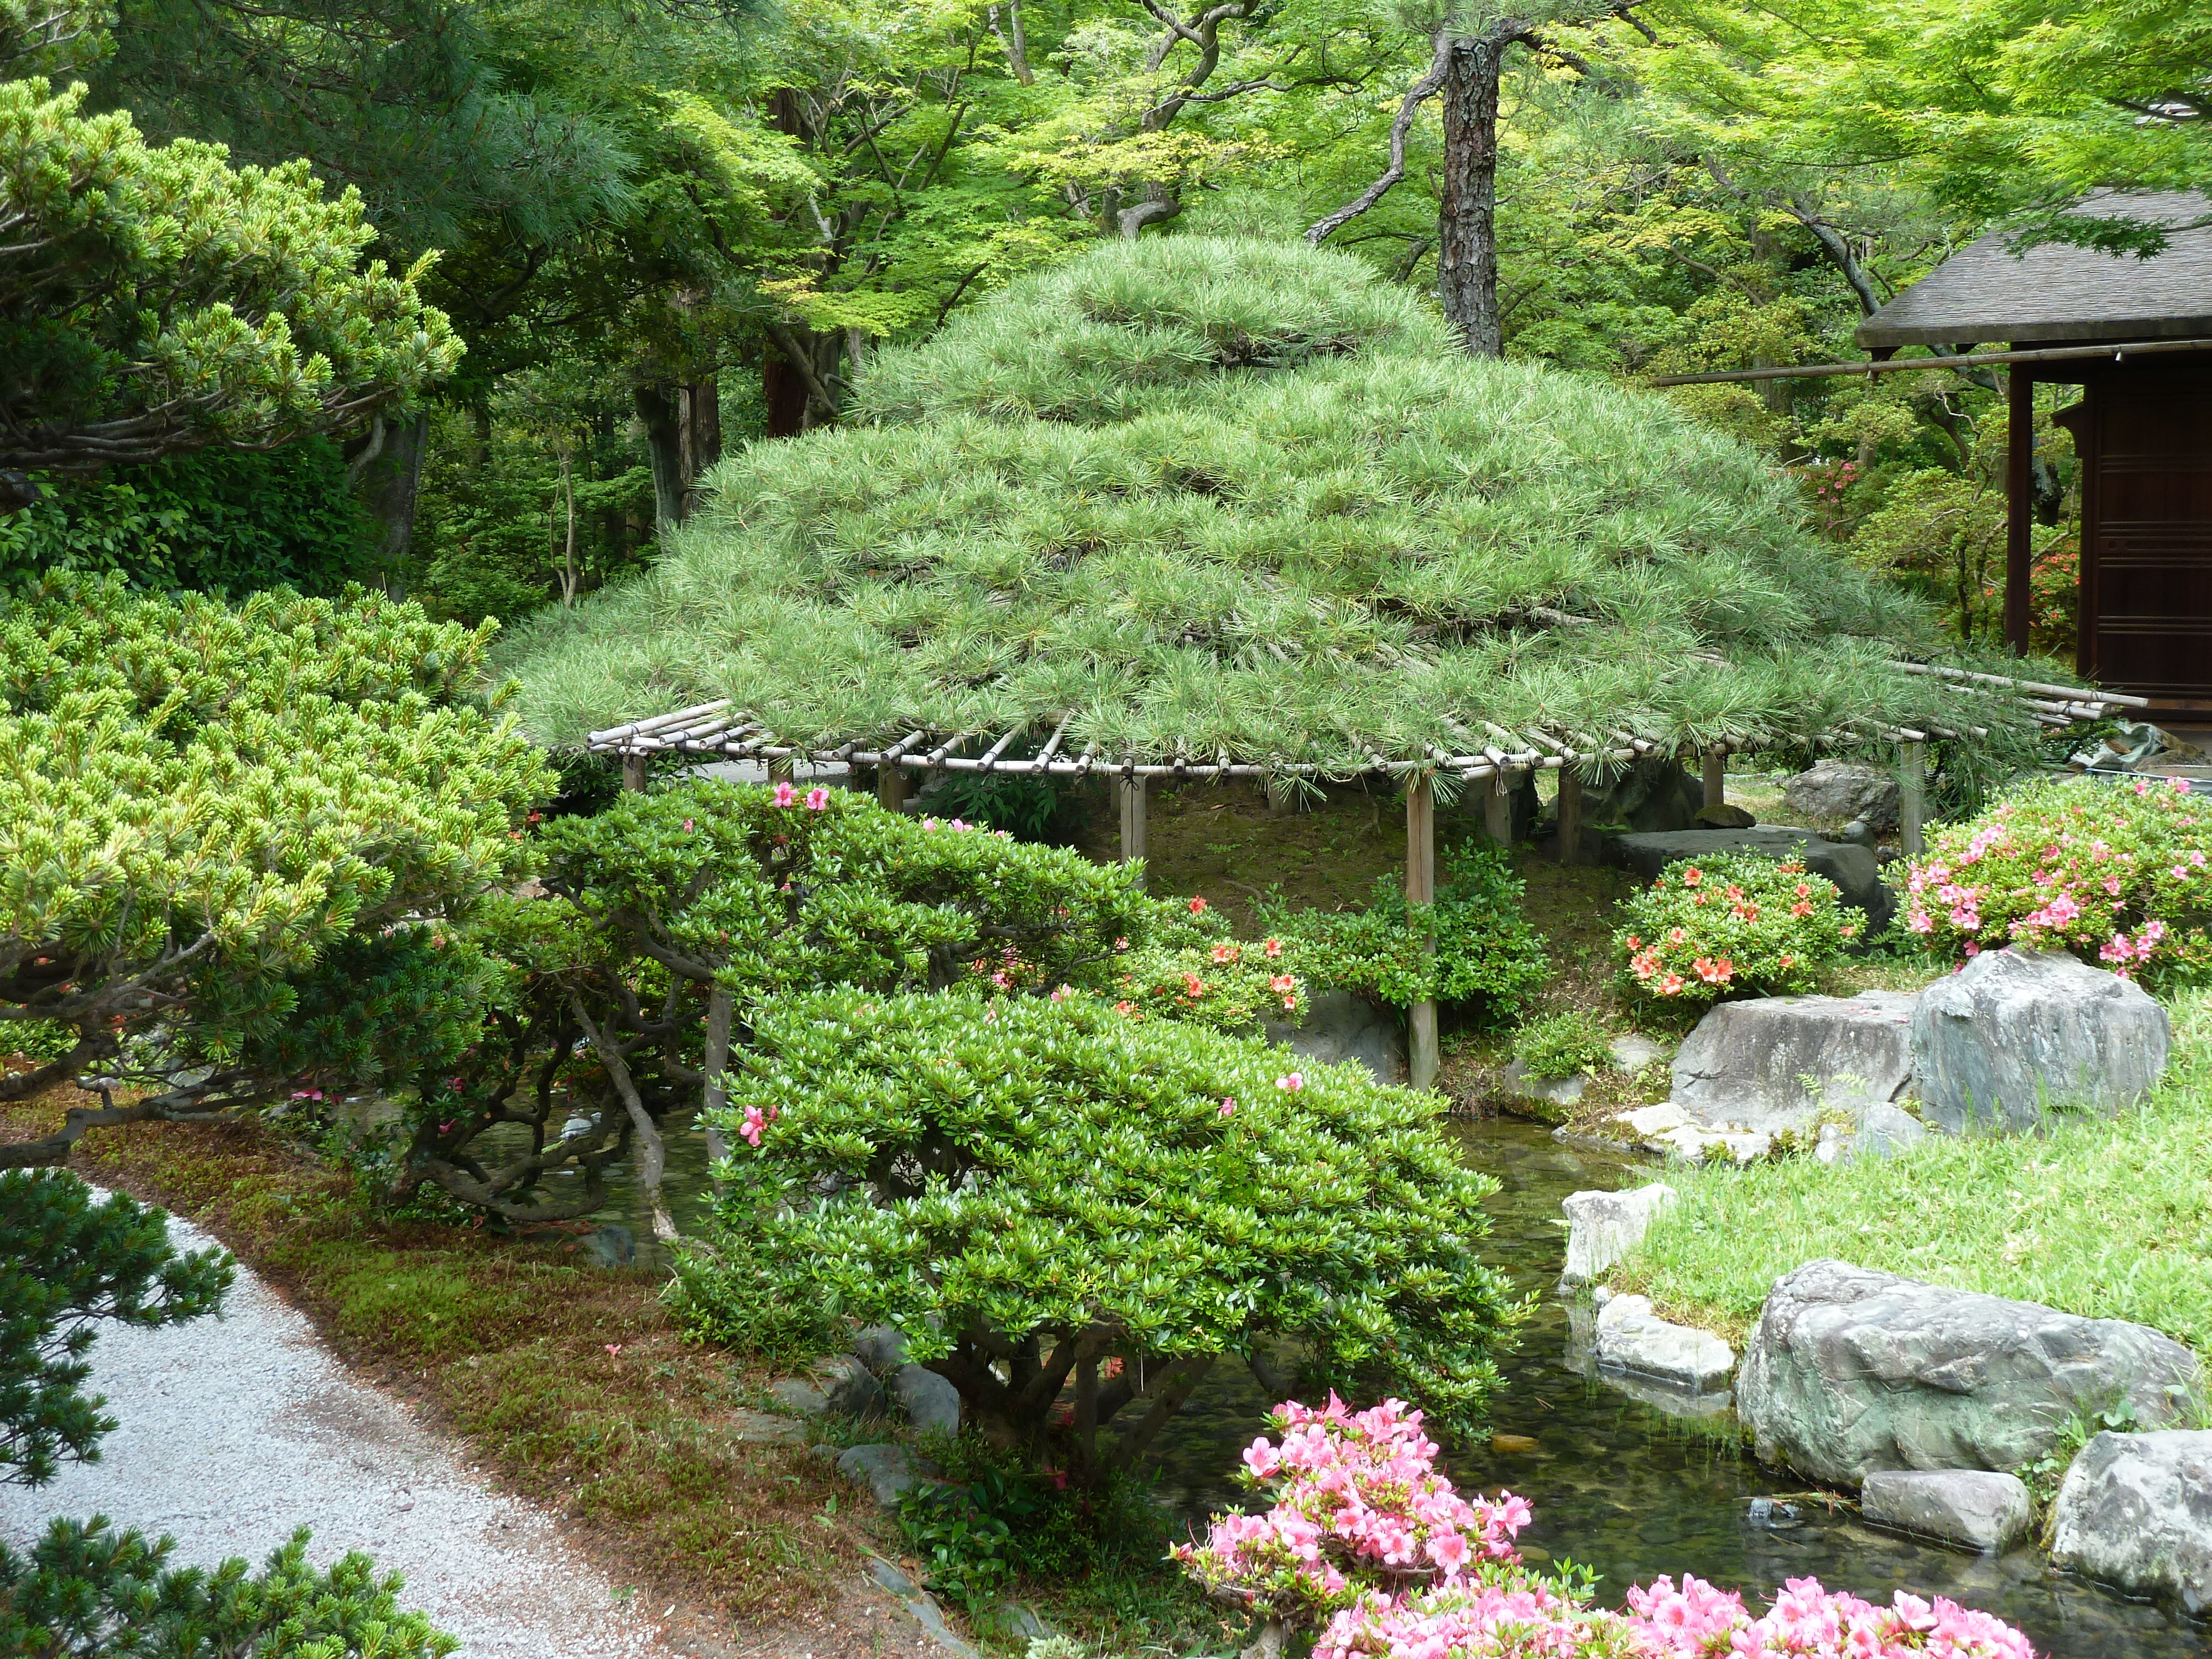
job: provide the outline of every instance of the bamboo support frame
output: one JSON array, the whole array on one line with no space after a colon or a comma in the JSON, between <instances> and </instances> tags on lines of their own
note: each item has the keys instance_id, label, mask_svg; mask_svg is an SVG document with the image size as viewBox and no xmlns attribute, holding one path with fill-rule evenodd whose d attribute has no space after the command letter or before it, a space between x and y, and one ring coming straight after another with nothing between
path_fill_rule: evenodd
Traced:
<instances>
[{"instance_id":1,"label":"bamboo support frame","mask_svg":"<svg viewBox=\"0 0 2212 1659\"><path fill-rule=\"evenodd\" d=\"M1407 826L1406 890L1408 905L1427 907L1434 903L1436 864L1433 787L1428 775L1410 777L1406 790ZM1408 1012L1408 1073L1411 1087L1425 1090L1433 1088L1440 1064L1437 1004L1431 999L1413 1002ZM1436 945L1431 934L1425 946L1432 954Z\"/></svg>"}]
</instances>

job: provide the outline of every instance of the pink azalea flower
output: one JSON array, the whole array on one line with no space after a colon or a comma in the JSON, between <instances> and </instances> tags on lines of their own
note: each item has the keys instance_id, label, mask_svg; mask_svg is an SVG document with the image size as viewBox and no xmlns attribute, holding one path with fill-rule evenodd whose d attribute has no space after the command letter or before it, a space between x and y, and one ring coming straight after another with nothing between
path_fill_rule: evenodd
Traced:
<instances>
[{"instance_id":1,"label":"pink azalea flower","mask_svg":"<svg viewBox=\"0 0 2212 1659\"><path fill-rule=\"evenodd\" d=\"M792 784L787 781L779 781L775 787L774 804L780 808L787 808L793 805L795 793Z\"/></svg>"},{"instance_id":2,"label":"pink azalea flower","mask_svg":"<svg viewBox=\"0 0 2212 1659\"><path fill-rule=\"evenodd\" d=\"M817 787L809 790L805 799L805 805L809 811L817 811L826 809L830 797L826 787Z\"/></svg>"}]
</instances>

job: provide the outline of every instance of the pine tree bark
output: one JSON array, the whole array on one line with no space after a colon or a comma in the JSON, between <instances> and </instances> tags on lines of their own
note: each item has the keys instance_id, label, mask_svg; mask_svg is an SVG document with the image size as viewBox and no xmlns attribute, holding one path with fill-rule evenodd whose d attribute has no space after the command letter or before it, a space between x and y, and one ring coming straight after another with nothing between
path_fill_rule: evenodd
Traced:
<instances>
[{"instance_id":1,"label":"pine tree bark","mask_svg":"<svg viewBox=\"0 0 2212 1659\"><path fill-rule=\"evenodd\" d=\"M1498 308L1495 179L1498 158L1497 127L1502 64L1506 48L1528 36L1525 25L1504 20L1478 36L1453 40L1442 88L1444 150L1439 211L1438 293L1443 309L1471 356L1495 358L1502 356L1502 318Z\"/></svg>"},{"instance_id":2,"label":"pine tree bark","mask_svg":"<svg viewBox=\"0 0 2212 1659\"><path fill-rule=\"evenodd\" d=\"M685 501L682 431L676 391L665 381L641 384L633 389L635 404L647 441L654 489L657 535L684 522Z\"/></svg>"},{"instance_id":3,"label":"pine tree bark","mask_svg":"<svg viewBox=\"0 0 2212 1659\"><path fill-rule=\"evenodd\" d=\"M428 434L428 414L408 419L390 419L384 423L383 441L358 476L364 502L378 526L377 579L394 599L404 599L406 562L410 554Z\"/></svg>"}]
</instances>

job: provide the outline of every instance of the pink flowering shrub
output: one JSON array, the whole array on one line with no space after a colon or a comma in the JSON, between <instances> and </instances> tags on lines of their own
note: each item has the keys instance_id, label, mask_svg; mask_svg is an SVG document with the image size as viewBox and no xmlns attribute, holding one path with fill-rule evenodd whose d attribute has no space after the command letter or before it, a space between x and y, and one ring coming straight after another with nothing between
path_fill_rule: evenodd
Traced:
<instances>
[{"instance_id":1,"label":"pink flowering shrub","mask_svg":"<svg viewBox=\"0 0 2212 1659\"><path fill-rule=\"evenodd\" d=\"M1811 991L1819 969L1838 957L1865 925L1863 915L1843 906L1836 886L1793 860L1777 863L1747 853L1670 864L1654 882L1620 907L1626 921L1613 940L1616 960L1628 984L1639 994L1663 1002L1696 1006L1737 994Z\"/></svg>"},{"instance_id":2,"label":"pink flowering shrub","mask_svg":"<svg viewBox=\"0 0 2212 1659\"><path fill-rule=\"evenodd\" d=\"M1295 1024L1303 1019L1309 1006L1304 981L1284 961L1285 945L1279 938L1253 943L1222 937L1173 949L1157 947L1128 953L1122 960L1116 994L1137 1015L1165 1014L1225 1030L1245 1030L1270 1020Z\"/></svg>"},{"instance_id":3,"label":"pink flowering shrub","mask_svg":"<svg viewBox=\"0 0 2212 1659\"><path fill-rule=\"evenodd\" d=\"M1594 1609L1588 1582L1540 1574L1522 1564L1511 1541L1530 1519L1529 1505L1515 1496L1462 1498L1433 1465L1437 1447L1422 1433L1422 1415L1395 1399L1354 1413L1334 1395L1320 1410L1288 1401L1272 1413L1280 1442L1261 1438L1245 1453L1245 1480L1273 1500L1264 1513L1215 1516L1205 1542L1179 1547L1174 1554L1214 1596L1249 1607L1285 1631L1314 1630L1313 1659L2034 1659L2022 1633L1985 1613L1898 1591L1884 1607L1805 1579L1790 1580L1765 1615L1753 1618L1740 1595L1687 1576L1628 1589L1625 1611Z\"/></svg>"},{"instance_id":4,"label":"pink flowering shrub","mask_svg":"<svg viewBox=\"0 0 2212 1659\"><path fill-rule=\"evenodd\" d=\"M2075 780L2037 781L2019 789L1975 819L1934 831L1926 855L1912 861L1904 878L1904 926L1941 955L1957 960L2004 945L2065 951L2122 975L2166 981L2201 976L2212 964L2212 944L2204 929L2212 894L2212 803L2168 783L2138 779L2115 784Z\"/></svg>"}]
</instances>

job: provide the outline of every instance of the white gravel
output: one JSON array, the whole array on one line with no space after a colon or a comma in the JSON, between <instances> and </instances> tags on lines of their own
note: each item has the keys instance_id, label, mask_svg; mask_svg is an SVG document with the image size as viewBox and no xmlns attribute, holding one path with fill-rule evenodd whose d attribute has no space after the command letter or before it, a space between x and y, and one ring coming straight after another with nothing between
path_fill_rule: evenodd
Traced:
<instances>
[{"instance_id":1,"label":"white gravel","mask_svg":"<svg viewBox=\"0 0 2212 1659\"><path fill-rule=\"evenodd\" d=\"M308 1322L241 1264L222 1316L152 1332L100 1327L92 1382L119 1423L95 1464L66 1464L55 1482L34 1491L0 1485L0 1534L20 1546L56 1516L104 1514L118 1525L177 1539L173 1563L212 1565L240 1555L258 1565L301 1524L313 1528L310 1557L323 1565L356 1548L407 1580L403 1601L460 1638L468 1659L654 1659L672 1653L646 1616L617 1602L617 1586L565 1545L545 1511L498 1492L398 1403L350 1375L320 1346ZM183 1221L172 1220L172 1236L180 1249L205 1249L216 1241Z\"/></svg>"}]
</instances>

